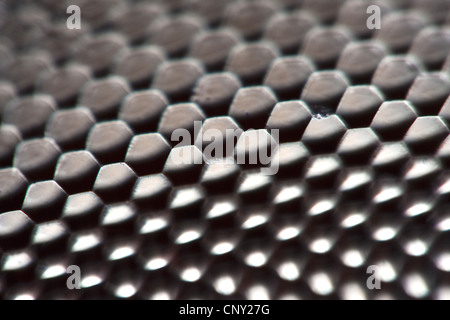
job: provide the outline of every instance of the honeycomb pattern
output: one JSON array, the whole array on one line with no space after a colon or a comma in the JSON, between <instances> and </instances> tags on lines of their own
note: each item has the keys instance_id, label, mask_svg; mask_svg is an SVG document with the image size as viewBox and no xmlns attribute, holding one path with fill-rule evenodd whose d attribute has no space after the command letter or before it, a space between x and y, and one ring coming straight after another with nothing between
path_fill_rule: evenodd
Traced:
<instances>
[{"instance_id":1,"label":"honeycomb pattern","mask_svg":"<svg viewBox=\"0 0 450 320\"><path fill-rule=\"evenodd\" d=\"M450 299L450 20L448 0L282 0L240 1L180 0L146 1L133 0L7 1L2 3L0 29L0 299L104 299L123 298L146 299ZM177 150L170 136L176 128L194 131L194 121L203 121L202 129L279 129L278 174L271 176L260 175L258 168L218 161L182 166L171 160ZM382 9L382 30L366 29L366 8L373 3ZM66 29L67 5L80 5L82 13L82 30ZM67 266L79 265L82 272L81 290L67 290ZM378 265L381 271L381 291L366 288L367 266ZM205 146L194 139L185 149L200 157Z\"/></svg>"}]
</instances>

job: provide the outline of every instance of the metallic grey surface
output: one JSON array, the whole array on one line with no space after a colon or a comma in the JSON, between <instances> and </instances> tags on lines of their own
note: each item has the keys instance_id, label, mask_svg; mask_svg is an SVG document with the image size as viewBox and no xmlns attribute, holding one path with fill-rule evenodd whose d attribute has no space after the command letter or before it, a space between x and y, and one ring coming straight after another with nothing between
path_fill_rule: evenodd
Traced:
<instances>
[{"instance_id":1,"label":"metallic grey surface","mask_svg":"<svg viewBox=\"0 0 450 320\"><path fill-rule=\"evenodd\" d=\"M378 0L278 0L244 1L186 0L152 1L127 0L7 1L0 26L0 299L126 299L268 299L450 299L450 278L450 20L448 0ZM256 167L217 161L193 165L176 163L172 131L182 127L194 134L194 121L202 121L201 135L207 129L237 129L280 130L280 145L275 155L280 167L277 175L263 176ZM366 7L374 3L382 8L382 30L368 30ZM82 30L66 29L68 4L81 6ZM68 265L79 265L82 277L80 290L66 289ZM369 290L366 286L368 265L381 267L381 290ZM208 142L193 135L191 145L182 147L200 157ZM241 146L237 152L249 151Z\"/></svg>"}]
</instances>

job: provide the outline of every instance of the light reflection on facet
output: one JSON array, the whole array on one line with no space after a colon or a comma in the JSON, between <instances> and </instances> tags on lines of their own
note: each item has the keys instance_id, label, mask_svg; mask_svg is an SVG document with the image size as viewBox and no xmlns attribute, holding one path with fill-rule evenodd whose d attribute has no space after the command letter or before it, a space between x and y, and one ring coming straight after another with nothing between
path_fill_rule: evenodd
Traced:
<instances>
[{"instance_id":1,"label":"light reflection on facet","mask_svg":"<svg viewBox=\"0 0 450 320\"><path fill-rule=\"evenodd\" d=\"M154 232L162 229L168 225L167 221L165 219L161 218L150 218L152 219L147 219L140 229L140 233L142 234L146 234Z\"/></svg>"},{"instance_id":2,"label":"light reflection on facet","mask_svg":"<svg viewBox=\"0 0 450 320\"><path fill-rule=\"evenodd\" d=\"M450 218L447 218L443 220L438 223L437 228L440 231L446 231L450 230Z\"/></svg>"},{"instance_id":3,"label":"light reflection on facet","mask_svg":"<svg viewBox=\"0 0 450 320\"><path fill-rule=\"evenodd\" d=\"M344 219L341 223L342 227L347 228L351 228L360 224L364 222L366 218L364 218L366 217L362 214L355 213L355 214L350 215Z\"/></svg>"},{"instance_id":4,"label":"light reflection on facet","mask_svg":"<svg viewBox=\"0 0 450 320\"><path fill-rule=\"evenodd\" d=\"M437 300L441 300L446 301L450 300L450 286L443 286L445 287L441 287L436 290L435 299Z\"/></svg>"},{"instance_id":5,"label":"light reflection on facet","mask_svg":"<svg viewBox=\"0 0 450 320\"><path fill-rule=\"evenodd\" d=\"M164 291L161 291L157 292L152 295L151 294L150 300L170 300L171 298L170 294L168 292Z\"/></svg>"},{"instance_id":6,"label":"light reflection on facet","mask_svg":"<svg viewBox=\"0 0 450 320\"><path fill-rule=\"evenodd\" d=\"M245 177L245 178L239 187L238 192L239 193L249 192L250 191L255 190L268 184L271 182L271 177L269 176L257 174L250 174Z\"/></svg>"},{"instance_id":7,"label":"light reflection on facet","mask_svg":"<svg viewBox=\"0 0 450 320\"><path fill-rule=\"evenodd\" d=\"M294 300L294 301L302 299L301 298L301 297L294 293L287 293L282 295L278 298L276 299L283 300Z\"/></svg>"},{"instance_id":8,"label":"light reflection on facet","mask_svg":"<svg viewBox=\"0 0 450 320\"><path fill-rule=\"evenodd\" d=\"M2 268L4 271L21 269L27 266L32 263L32 258L29 253L25 252L19 252L17 253L9 254L4 261Z\"/></svg>"},{"instance_id":9,"label":"light reflection on facet","mask_svg":"<svg viewBox=\"0 0 450 320\"><path fill-rule=\"evenodd\" d=\"M378 193L374 198L374 202L377 203L382 203L398 197L401 196L403 192L401 188L396 186L391 186L385 188Z\"/></svg>"},{"instance_id":10,"label":"light reflection on facet","mask_svg":"<svg viewBox=\"0 0 450 320\"><path fill-rule=\"evenodd\" d=\"M189 230L184 232L183 232L176 238L175 243L179 244L183 244L191 242L198 239L201 235L201 233L196 230Z\"/></svg>"},{"instance_id":11,"label":"light reflection on facet","mask_svg":"<svg viewBox=\"0 0 450 320\"><path fill-rule=\"evenodd\" d=\"M411 296L417 298L422 298L429 294L429 289L427 284L425 280L421 275L417 273L415 273L408 275L404 280L404 288L407 293Z\"/></svg>"},{"instance_id":12,"label":"light reflection on facet","mask_svg":"<svg viewBox=\"0 0 450 320\"><path fill-rule=\"evenodd\" d=\"M53 222L49 222L39 225L34 235L34 240L33 238L34 243L42 243L49 242L55 239L59 236L63 234L66 230L65 225L60 222L56 221Z\"/></svg>"},{"instance_id":13,"label":"light reflection on facet","mask_svg":"<svg viewBox=\"0 0 450 320\"><path fill-rule=\"evenodd\" d=\"M151 259L145 264L145 269L148 270L155 270L160 269L164 267L168 264L168 261L166 259L159 257Z\"/></svg>"},{"instance_id":14,"label":"light reflection on facet","mask_svg":"<svg viewBox=\"0 0 450 320\"><path fill-rule=\"evenodd\" d=\"M14 300L22 300L24 301L28 300L32 301L30 300L34 300L36 299L33 295L25 293L26 294L20 294L14 297Z\"/></svg>"},{"instance_id":15,"label":"light reflection on facet","mask_svg":"<svg viewBox=\"0 0 450 320\"><path fill-rule=\"evenodd\" d=\"M87 250L99 244L100 244L100 239L98 235L93 233L88 233L90 234L86 234L80 235L78 236L73 244L72 249L73 252L78 252L82 251Z\"/></svg>"},{"instance_id":16,"label":"light reflection on facet","mask_svg":"<svg viewBox=\"0 0 450 320\"><path fill-rule=\"evenodd\" d=\"M188 282L193 282L198 281L201 277L201 271L196 267L188 267L181 272L181 279Z\"/></svg>"},{"instance_id":17,"label":"light reflection on facet","mask_svg":"<svg viewBox=\"0 0 450 320\"><path fill-rule=\"evenodd\" d=\"M117 288L115 291L115 295L120 298L128 298L134 295L137 291L137 289L133 284L129 283L124 283L117 287Z\"/></svg>"},{"instance_id":18,"label":"light reflection on facet","mask_svg":"<svg viewBox=\"0 0 450 320\"><path fill-rule=\"evenodd\" d=\"M409 208L407 210L405 214L410 217L419 216L417 215L423 214L429 211L432 207L430 203L420 202L422 203L417 203L412 206Z\"/></svg>"},{"instance_id":19,"label":"light reflection on facet","mask_svg":"<svg viewBox=\"0 0 450 320\"><path fill-rule=\"evenodd\" d=\"M390 262L386 260L379 263L377 265L379 268L379 275L380 279L384 282L389 282L394 281L397 277L397 273L394 267Z\"/></svg>"},{"instance_id":20,"label":"light reflection on facet","mask_svg":"<svg viewBox=\"0 0 450 320\"><path fill-rule=\"evenodd\" d=\"M62 265L58 264L60 265L54 265L47 267L40 277L43 279L47 279L56 277L62 275L66 273L66 267Z\"/></svg>"},{"instance_id":21,"label":"light reflection on facet","mask_svg":"<svg viewBox=\"0 0 450 320\"><path fill-rule=\"evenodd\" d=\"M222 276L217 279L213 284L216 291L220 294L226 295L230 295L234 293L236 289L236 285L234 280L232 277L228 276Z\"/></svg>"},{"instance_id":22,"label":"light reflection on facet","mask_svg":"<svg viewBox=\"0 0 450 320\"><path fill-rule=\"evenodd\" d=\"M203 196L199 189L195 188L186 188L177 191L174 198L171 203L171 208L180 208L188 205L200 200Z\"/></svg>"},{"instance_id":23,"label":"light reflection on facet","mask_svg":"<svg viewBox=\"0 0 450 320\"><path fill-rule=\"evenodd\" d=\"M332 281L327 273L323 272L319 272L312 275L309 280L309 284L311 288L311 290L317 294L322 295L326 295L331 294L334 290L333 282Z\"/></svg>"},{"instance_id":24,"label":"light reflection on facet","mask_svg":"<svg viewBox=\"0 0 450 320\"><path fill-rule=\"evenodd\" d=\"M286 227L279 231L279 232L277 235L277 239L281 241L283 241L288 240L294 238L300 234L300 232L299 228L295 227Z\"/></svg>"},{"instance_id":25,"label":"light reflection on facet","mask_svg":"<svg viewBox=\"0 0 450 320\"><path fill-rule=\"evenodd\" d=\"M260 267L264 265L267 261L267 257L263 252L257 251L255 252L253 252L247 255L245 259L246 264L253 267Z\"/></svg>"},{"instance_id":26,"label":"light reflection on facet","mask_svg":"<svg viewBox=\"0 0 450 320\"><path fill-rule=\"evenodd\" d=\"M324 157L317 158L311 165L308 169L306 176L308 178L313 178L322 176L339 169L340 164L339 162L335 157L331 156L322 156Z\"/></svg>"},{"instance_id":27,"label":"light reflection on facet","mask_svg":"<svg viewBox=\"0 0 450 320\"><path fill-rule=\"evenodd\" d=\"M99 284L103 282L103 279L100 277L96 275L92 274L93 275L88 275L82 278L81 283L81 287L83 288L87 288L92 287Z\"/></svg>"},{"instance_id":28,"label":"light reflection on facet","mask_svg":"<svg viewBox=\"0 0 450 320\"><path fill-rule=\"evenodd\" d=\"M360 186L364 184L369 183L372 177L369 173L365 171L360 171L362 172L355 172L350 174L345 181L341 184L340 189L340 190L344 191L351 190Z\"/></svg>"},{"instance_id":29,"label":"light reflection on facet","mask_svg":"<svg viewBox=\"0 0 450 320\"><path fill-rule=\"evenodd\" d=\"M342 260L345 265L349 267L354 267L352 268L360 267L364 262L364 258L362 254L359 250L353 249L346 251L342 256Z\"/></svg>"},{"instance_id":30,"label":"light reflection on facet","mask_svg":"<svg viewBox=\"0 0 450 320\"><path fill-rule=\"evenodd\" d=\"M127 246L123 246L125 247L120 247L115 249L111 252L109 256L109 260L113 261L115 260L119 260L132 255L135 253L133 247Z\"/></svg>"},{"instance_id":31,"label":"light reflection on facet","mask_svg":"<svg viewBox=\"0 0 450 320\"><path fill-rule=\"evenodd\" d=\"M115 205L117 206L113 206L109 207L103 217L102 222L103 224L108 225L119 223L132 217L135 213L132 207L128 205Z\"/></svg>"},{"instance_id":32,"label":"light reflection on facet","mask_svg":"<svg viewBox=\"0 0 450 320\"><path fill-rule=\"evenodd\" d=\"M270 299L270 295L269 292L265 286L261 285L254 285L247 290L247 292L246 296L248 300L268 300Z\"/></svg>"},{"instance_id":33,"label":"light reflection on facet","mask_svg":"<svg viewBox=\"0 0 450 320\"><path fill-rule=\"evenodd\" d=\"M251 216L243 223L242 228L246 229L250 229L258 226L263 224L267 222L267 217L263 215L254 215L252 216Z\"/></svg>"},{"instance_id":34,"label":"light reflection on facet","mask_svg":"<svg viewBox=\"0 0 450 320\"><path fill-rule=\"evenodd\" d=\"M374 239L380 241L387 241L392 239L396 236L397 232L397 230L390 226L384 226L379 228L374 232L373 237Z\"/></svg>"},{"instance_id":35,"label":"light reflection on facet","mask_svg":"<svg viewBox=\"0 0 450 320\"><path fill-rule=\"evenodd\" d=\"M331 241L328 239L324 238L320 238L311 242L310 246L309 247L312 252L319 253L325 253L329 251L331 249L332 245Z\"/></svg>"},{"instance_id":36,"label":"light reflection on facet","mask_svg":"<svg viewBox=\"0 0 450 320\"><path fill-rule=\"evenodd\" d=\"M302 194L302 190L300 187L296 186L292 186L290 187L286 187L281 190L277 195L274 200L275 204L279 203L283 203L300 197Z\"/></svg>"},{"instance_id":37,"label":"light reflection on facet","mask_svg":"<svg viewBox=\"0 0 450 320\"><path fill-rule=\"evenodd\" d=\"M235 209L235 207L231 202L225 201L223 202L219 202L215 204L214 205L209 211L207 215L208 220L209 219L216 218L227 214Z\"/></svg>"},{"instance_id":38,"label":"light reflection on facet","mask_svg":"<svg viewBox=\"0 0 450 320\"><path fill-rule=\"evenodd\" d=\"M436 257L435 258L435 263L437 267L441 270L445 272L450 272L450 252L446 252L442 253Z\"/></svg>"},{"instance_id":39,"label":"light reflection on facet","mask_svg":"<svg viewBox=\"0 0 450 320\"><path fill-rule=\"evenodd\" d=\"M412 166L405 175L405 180L410 180L417 179L440 169L439 166L437 159L429 158L424 158L414 161L414 162Z\"/></svg>"},{"instance_id":40,"label":"light reflection on facet","mask_svg":"<svg viewBox=\"0 0 450 320\"><path fill-rule=\"evenodd\" d=\"M406 243L405 248L406 253L407 253L412 256L421 256L427 253L428 248L426 243L419 239L416 239Z\"/></svg>"},{"instance_id":41,"label":"light reflection on facet","mask_svg":"<svg viewBox=\"0 0 450 320\"><path fill-rule=\"evenodd\" d=\"M309 210L309 214L312 216L318 215L326 212L334 208L335 204L335 201L331 200L323 200L318 202Z\"/></svg>"},{"instance_id":42,"label":"light reflection on facet","mask_svg":"<svg viewBox=\"0 0 450 320\"><path fill-rule=\"evenodd\" d=\"M235 245L231 242L227 242L226 241L218 243L212 247L211 252L212 254L217 255L221 255L230 252L234 249Z\"/></svg>"},{"instance_id":43,"label":"light reflection on facet","mask_svg":"<svg viewBox=\"0 0 450 320\"><path fill-rule=\"evenodd\" d=\"M292 281L297 280L300 276L300 271L298 267L294 262L288 262L290 261L282 263L277 270L280 277L285 280Z\"/></svg>"},{"instance_id":44,"label":"light reflection on facet","mask_svg":"<svg viewBox=\"0 0 450 320\"><path fill-rule=\"evenodd\" d=\"M367 297L364 291L358 283L347 283L342 286L341 293L343 299L348 300L365 300L368 298Z\"/></svg>"},{"instance_id":45,"label":"light reflection on facet","mask_svg":"<svg viewBox=\"0 0 450 320\"><path fill-rule=\"evenodd\" d=\"M450 179L448 179L435 191L439 194L445 194L450 193Z\"/></svg>"}]
</instances>

